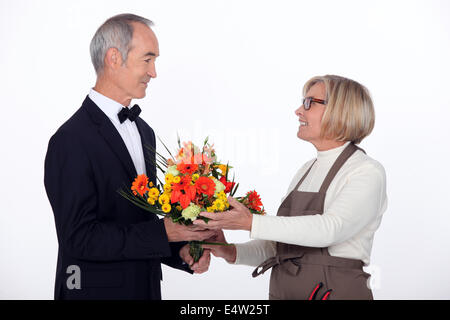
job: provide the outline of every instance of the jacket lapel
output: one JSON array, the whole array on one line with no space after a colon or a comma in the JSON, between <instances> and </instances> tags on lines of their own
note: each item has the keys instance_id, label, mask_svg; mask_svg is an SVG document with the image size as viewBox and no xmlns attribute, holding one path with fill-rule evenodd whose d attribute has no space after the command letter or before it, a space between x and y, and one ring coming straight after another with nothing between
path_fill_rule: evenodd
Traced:
<instances>
[{"instance_id":1,"label":"jacket lapel","mask_svg":"<svg viewBox=\"0 0 450 320\"><path fill-rule=\"evenodd\" d=\"M132 181L137 175L137 173L133 163L130 155L119 133L107 116L101 110L89 97L86 97L85 101L83 102L83 106L90 115L92 120L98 127L98 131L121 162L125 170L131 179Z\"/></svg>"},{"instance_id":2,"label":"jacket lapel","mask_svg":"<svg viewBox=\"0 0 450 320\"><path fill-rule=\"evenodd\" d=\"M143 120L138 116L135 121L137 127L141 138L142 147L145 163L147 175L154 184L156 184L155 156L154 150L156 149L156 144L153 135L147 134L144 130L144 125Z\"/></svg>"}]
</instances>

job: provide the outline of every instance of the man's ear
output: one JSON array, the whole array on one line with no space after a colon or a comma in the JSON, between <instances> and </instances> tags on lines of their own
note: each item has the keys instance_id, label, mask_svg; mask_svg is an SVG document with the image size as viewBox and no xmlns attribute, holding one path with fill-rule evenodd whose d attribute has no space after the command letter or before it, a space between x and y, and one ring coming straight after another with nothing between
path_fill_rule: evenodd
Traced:
<instances>
[{"instance_id":1,"label":"man's ear","mask_svg":"<svg viewBox=\"0 0 450 320\"><path fill-rule=\"evenodd\" d=\"M105 66L106 66L114 70L118 69L122 64L122 56L120 52L117 48L109 48L106 53L104 61Z\"/></svg>"}]
</instances>

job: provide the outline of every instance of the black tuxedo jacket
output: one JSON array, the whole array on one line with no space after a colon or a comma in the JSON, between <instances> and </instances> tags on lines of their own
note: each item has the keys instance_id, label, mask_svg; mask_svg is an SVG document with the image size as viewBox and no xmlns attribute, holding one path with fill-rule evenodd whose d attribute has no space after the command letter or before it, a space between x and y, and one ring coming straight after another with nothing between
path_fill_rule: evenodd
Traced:
<instances>
[{"instance_id":1,"label":"black tuxedo jacket","mask_svg":"<svg viewBox=\"0 0 450 320\"><path fill-rule=\"evenodd\" d=\"M45 160L45 188L53 210L59 246L55 286L55 299L161 299L160 281L162 280L161 263L193 273L179 257L179 250L186 242L169 243L167 237L162 219L134 205L116 192L120 188L129 188L137 174L131 158L121 137L111 121L92 100L87 96L81 107L69 120L64 123L50 139ZM144 146L156 147L154 131L145 121L138 117L135 121L142 140L147 173L151 181L156 182L156 170L153 160L156 155ZM78 272L81 288L73 288L77 281L75 268L80 268Z\"/></svg>"}]
</instances>

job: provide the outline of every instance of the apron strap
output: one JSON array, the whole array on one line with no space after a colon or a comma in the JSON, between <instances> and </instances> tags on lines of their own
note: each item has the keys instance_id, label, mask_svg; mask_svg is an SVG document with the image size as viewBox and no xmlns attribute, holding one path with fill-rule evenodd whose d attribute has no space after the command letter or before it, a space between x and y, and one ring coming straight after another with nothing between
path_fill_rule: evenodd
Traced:
<instances>
[{"instance_id":1,"label":"apron strap","mask_svg":"<svg viewBox=\"0 0 450 320\"><path fill-rule=\"evenodd\" d=\"M315 159L311 166L309 168L297 184L294 188L293 191L297 191L299 187L305 179L311 170L315 163L316 163L317 159Z\"/></svg>"},{"instance_id":2,"label":"apron strap","mask_svg":"<svg viewBox=\"0 0 450 320\"><path fill-rule=\"evenodd\" d=\"M362 270L364 264L362 260L351 259L317 254L309 254L295 253L297 254L278 255L268 259L262 263L253 271L252 276L257 277L273 267L279 265L283 265L284 269L293 275L297 275L300 269L302 264L310 264L335 267L338 268L345 268Z\"/></svg>"},{"instance_id":3,"label":"apron strap","mask_svg":"<svg viewBox=\"0 0 450 320\"><path fill-rule=\"evenodd\" d=\"M270 258L266 260L257 267L255 269L252 274L252 277L256 277L264 273L268 270L277 265L288 263L290 268L288 268L291 273L296 274L300 268L300 266L293 263L290 260L300 258L304 255L302 254L292 254L288 255L277 255Z\"/></svg>"},{"instance_id":4,"label":"apron strap","mask_svg":"<svg viewBox=\"0 0 450 320\"><path fill-rule=\"evenodd\" d=\"M351 142L338 157L329 171L320 188L319 193L326 193L327 190L329 186L338 172L344 164L353 154L355 152L358 150L365 152L364 150L358 147L352 142Z\"/></svg>"}]
</instances>

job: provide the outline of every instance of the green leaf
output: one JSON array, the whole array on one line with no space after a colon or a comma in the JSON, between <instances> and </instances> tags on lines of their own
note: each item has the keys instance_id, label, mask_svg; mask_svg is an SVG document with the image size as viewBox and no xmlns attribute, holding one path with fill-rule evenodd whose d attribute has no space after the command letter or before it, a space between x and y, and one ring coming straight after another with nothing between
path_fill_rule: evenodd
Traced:
<instances>
[{"instance_id":1,"label":"green leaf","mask_svg":"<svg viewBox=\"0 0 450 320\"><path fill-rule=\"evenodd\" d=\"M167 151L171 157L174 162L175 160L175 159L168 148L167 147L158 135L159 142L160 141Z\"/></svg>"},{"instance_id":2,"label":"green leaf","mask_svg":"<svg viewBox=\"0 0 450 320\"><path fill-rule=\"evenodd\" d=\"M226 181L228 181L228 176L229 162L227 162L226 170L226 174L225 175ZM233 178L233 183L234 181L234 176Z\"/></svg>"},{"instance_id":3,"label":"green leaf","mask_svg":"<svg viewBox=\"0 0 450 320\"><path fill-rule=\"evenodd\" d=\"M190 249L189 252L192 257L193 257L194 261L194 263L199 261L204 251L199 241L189 241L189 245Z\"/></svg>"},{"instance_id":4,"label":"green leaf","mask_svg":"<svg viewBox=\"0 0 450 320\"><path fill-rule=\"evenodd\" d=\"M239 185L239 183L237 183L234 188L230 191L230 196L231 196L233 197L237 190ZM233 181L234 183L234 179L233 177Z\"/></svg>"},{"instance_id":5,"label":"green leaf","mask_svg":"<svg viewBox=\"0 0 450 320\"><path fill-rule=\"evenodd\" d=\"M166 168L167 166L167 159L158 152L157 153L156 149L150 146L144 145L144 147L152 152L154 152L156 156L158 156L160 159L159 160L165 163Z\"/></svg>"}]
</instances>

